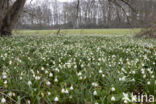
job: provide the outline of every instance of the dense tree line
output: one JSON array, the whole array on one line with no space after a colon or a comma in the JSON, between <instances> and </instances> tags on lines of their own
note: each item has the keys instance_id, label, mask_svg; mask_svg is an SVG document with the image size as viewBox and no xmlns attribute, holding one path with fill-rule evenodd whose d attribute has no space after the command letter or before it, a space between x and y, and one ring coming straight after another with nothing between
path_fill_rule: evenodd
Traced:
<instances>
[{"instance_id":1,"label":"dense tree line","mask_svg":"<svg viewBox=\"0 0 156 104\"><path fill-rule=\"evenodd\" d=\"M66 2L62 3L57 0L42 0L31 3L27 3L25 2L29 0L0 0L0 35L11 35L11 32L15 27L25 29L43 29L64 28L113 28L140 27L146 27L148 31L153 31L149 34L153 34L156 30L155 25L156 18L155 20L156 14L156 1L154 0L73 0L73 2ZM32 1L34 0L30 0L28 1ZM20 19L18 18L21 17Z\"/></svg>"},{"instance_id":2,"label":"dense tree line","mask_svg":"<svg viewBox=\"0 0 156 104\"><path fill-rule=\"evenodd\" d=\"M118 28L139 27L145 27L148 22L152 19L156 12L156 1L154 0L126 0L129 1L129 5L127 5L123 2L119 0L115 0L119 2L115 2L112 0L76 0L72 2L60 2L56 0L46 0L43 2L38 3L38 1L31 4L26 5L22 17L19 22L18 27L29 29L43 29L64 28ZM130 5L132 7L132 8L127 7Z\"/></svg>"}]
</instances>

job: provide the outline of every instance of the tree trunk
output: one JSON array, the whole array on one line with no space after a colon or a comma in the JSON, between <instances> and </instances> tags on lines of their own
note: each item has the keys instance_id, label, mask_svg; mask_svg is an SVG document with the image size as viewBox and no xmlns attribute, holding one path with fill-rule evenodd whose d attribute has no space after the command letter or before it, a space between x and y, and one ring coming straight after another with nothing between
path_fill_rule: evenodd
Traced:
<instances>
[{"instance_id":1,"label":"tree trunk","mask_svg":"<svg viewBox=\"0 0 156 104\"><path fill-rule=\"evenodd\" d=\"M3 18L4 20L4 16L5 16L7 11L9 7L9 0L0 0L0 27L1 29Z\"/></svg>"},{"instance_id":2,"label":"tree trunk","mask_svg":"<svg viewBox=\"0 0 156 104\"><path fill-rule=\"evenodd\" d=\"M144 29L142 29L142 31L134 37L145 37L152 38L156 38L156 17L155 15L151 22L149 22L149 26L148 26Z\"/></svg>"},{"instance_id":3,"label":"tree trunk","mask_svg":"<svg viewBox=\"0 0 156 104\"><path fill-rule=\"evenodd\" d=\"M3 36L7 36L11 35L11 33L13 29L16 24L16 22L17 22L20 15L21 14L24 7L24 5L26 1L27 0L16 0L13 5L9 8L4 16L4 18L0 19L0 35ZM4 0L3 0L1 1L6 1ZM2 11L3 13L3 10Z\"/></svg>"}]
</instances>

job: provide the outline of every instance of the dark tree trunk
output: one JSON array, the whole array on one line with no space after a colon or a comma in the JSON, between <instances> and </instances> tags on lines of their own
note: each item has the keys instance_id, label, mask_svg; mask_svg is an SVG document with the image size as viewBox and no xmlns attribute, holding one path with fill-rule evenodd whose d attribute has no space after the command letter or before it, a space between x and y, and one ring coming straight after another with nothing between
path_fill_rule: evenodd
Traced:
<instances>
[{"instance_id":1,"label":"dark tree trunk","mask_svg":"<svg viewBox=\"0 0 156 104\"><path fill-rule=\"evenodd\" d=\"M0 35L3 36L7 36L11 35L11 33L13 29L16 24L16 22L17 22L20 15L21 14L24 7L24 5L26 1L27 0L16 0L12 6L8 9L6 13L2 19L0 17ZM2 10L3 13L6 9L3 9L5 10ZM6 0L1 0L4 1Z\"/></svg>"},{"instance_id":2,"label":"dark tree trunk","mask_svg":"<svg viewBox=\"0 0 156 104\"><path fill-rule=\"evenodd\" d=\"M3 18L4 20L4 16L5 16L7 11L9 7L9 0L0 0L0 29L1 29Z\"/></svg>"},{"instance_id":3,"label":"dark tree trunk","mask_svg":"<svg viewBox=\"0 0 156 104\"><path fill-rule=\"evenodd\" d=\"M156 38L156 15L155 18L154 17L150 23L149 21L149 25L144 29L141 29L143 30L134 37L140 38L139 37L155 38Z\"/></svg>"}]
</instances>

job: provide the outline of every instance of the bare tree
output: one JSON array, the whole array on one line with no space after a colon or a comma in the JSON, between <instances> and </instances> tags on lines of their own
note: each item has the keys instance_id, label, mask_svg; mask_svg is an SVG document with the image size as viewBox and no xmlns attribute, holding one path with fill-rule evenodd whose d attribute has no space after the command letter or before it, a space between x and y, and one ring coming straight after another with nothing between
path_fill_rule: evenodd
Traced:
<instances>
[{"instance_id":1,"label":"bare tree","mask_svg":"<svg viewBox=\"0 0 156 104\"><path fill-rule=\"evenodd\" d=\"M27 0L17 0L10 6L7 4L11 1L9 0L1 0L0 3L0 8L2 8L1 11L2 15L1 13L2 16L0 16L0 35L2 36L11 35L11 32L13 28L17 22L19 17L21 14L24 7L24 5L26 1Z\"/></svg>"}]
</instances>

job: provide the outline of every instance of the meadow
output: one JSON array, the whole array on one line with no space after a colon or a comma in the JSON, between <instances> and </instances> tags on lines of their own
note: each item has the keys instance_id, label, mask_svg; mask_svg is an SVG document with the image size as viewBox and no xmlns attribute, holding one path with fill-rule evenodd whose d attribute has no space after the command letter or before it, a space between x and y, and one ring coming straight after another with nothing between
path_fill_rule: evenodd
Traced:
<instances>
[{"instance_id":1,"label":"meadow","mask_svg":"<svg viewBox=\"0 0 156 104\"><path fill-rule=\"evenodd\" d=\"M63 35L133 35L141 31L139 30L141 29L126 29L122 28L120 29L61 29L60 34ZM56 34L58 31L58 29L54 29L56 30L15 30L14 33L15 34L27 35L25 34L33 35L37 35L35 34L43 35Z\"/></svg>"},{"instance_id":2,"label":"meadow","mask_svg":"<svg viewBox=\"0 0 156 104\"><path fill-rule=\"evenodd\" d=\"M33 30L21 31L22 33L19 35L15 35L11 37L6 37L0 38L0 103L5 104L139 104L135 102L141 100L131 94L138 95L145 94L152 95L146 100L153 102L149 104L154 104L153 100L151 96L156 96L156 92L155 88L156 84L155 72L156 68L156 41L153 39L148 39L142 38L138 39L131 37L131 34L127 35L129 32L114 30L113 33L120 36L113 36L112 30L104 30L98 35L94 35L94 33L89 31L85 33L86 35L62 35L58 36L54 35L50 35L51 32L46 35L46 31L36 34ZM100 35L104 33L105 31L107 35ZM71 34L72 34L73 30L71 30ZM145 102L144 98L142 102Z\"/></svg>"}]
</instances>

